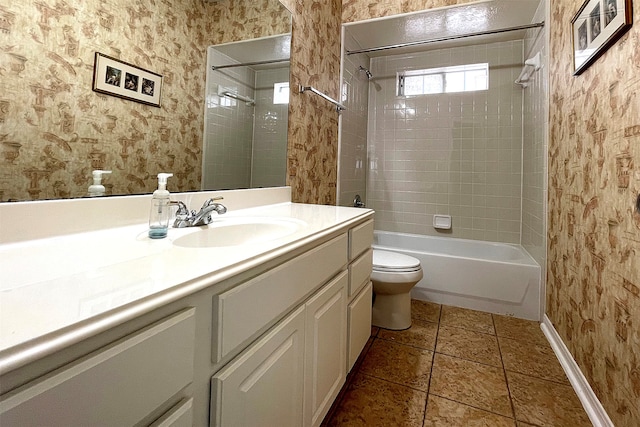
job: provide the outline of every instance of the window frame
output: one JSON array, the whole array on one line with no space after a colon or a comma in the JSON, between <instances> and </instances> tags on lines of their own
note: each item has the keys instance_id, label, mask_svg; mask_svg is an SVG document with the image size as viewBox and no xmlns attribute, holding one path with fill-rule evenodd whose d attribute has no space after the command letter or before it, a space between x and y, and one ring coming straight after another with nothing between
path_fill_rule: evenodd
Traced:
<instances>
[{"instance_id":1,"label":"window frame","mask_svg":"<svg viewBox=\"0 0 640 427\"><path fill-rule=\"evenodd\" d=\"M417 96L432 95L450 93L459 93L488 90L489 86L489 63L474 63L461 65L412 70L405 70L397 73L397 88L396 92L397 96ZM484 70L486 78L486 83L484 87L479 89L473 88L467 89L466 83L467 73L475 72ZM447 75L458 74L462 72L464 75L464 88L461 90L448 90ZM424 78L428 76L440 76L441 84L441 91L437 92L429 92L425 90ZM422 92L411 93L407 94L406 91L407 85L406 80L413 77L423 77Z\"/></svg>"}]
</instances>

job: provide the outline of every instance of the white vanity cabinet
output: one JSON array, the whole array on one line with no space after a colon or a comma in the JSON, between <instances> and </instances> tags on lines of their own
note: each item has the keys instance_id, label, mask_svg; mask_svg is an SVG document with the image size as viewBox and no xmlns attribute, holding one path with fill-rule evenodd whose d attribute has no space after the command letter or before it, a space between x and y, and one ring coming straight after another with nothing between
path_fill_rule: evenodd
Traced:
<instances>
[{"instance_id":1,"label":"white vanity cabinet","mask_svg":"<svg viewBox=\"0 0 640 427\"><path fill-rule=\"evenodd\" d=\"M302 425L304 361L305 319L304 307L300 307L269 332L213 377L211 401L212 411L210 424L222 426L284 426L296 427Z\"/></svg>"},{"instance_id":2,"label":"white vanity cabinet","mask_svg":"<svg viewBox=\"0 0 640 427\"><path fill-rule=\"evenodd\" d=\"M350 252L348 302L347 313L348 329L347 372L350 372L368 340L371 333L372 287L370 279L373 263L373 251L371 247L373 236L373 221L370 220L349 230Z\"/></svg>"},{"instance_id":3,"label":"white vanity cabinet","mask_svg":"<svg viewBox=\"0 0 640 427\"><path fill-rule=\"evenodd\" d=\"M222 426L319 426L345 381L346 335L346 300L347 272L342 272L303 305L297 309L214 376L212 380L212 424Z\"/></svg>"},{"instance_id":4,"label":"white vanity cabinet","mask_svg":"<svg viewBox=\"0 0 640 427\"><path fill-rule=\"evenodd\" d=\"M348 279L347 271L344 271L335 279L327 285L306 303L305 354L304 426L318 426L321 422L333 403L346 379L345 363L346 359L346 298Z\"/></svg>"},{"instance_id":5,"label":"white vanity cabinet","mask_svg":"<svg viewBox=\"0 0 640 427\"><path fill-rule=\"evenodd\" d=\"M191 383L194 374L195 328L195 308L187 308L144 329L31 382L5 395L0 402L0 426L122 426L135 425ZM182 410L183 417L189 417L190 406ZM163 425L181 425L168 423Z\"/></svg>"},{"instance_id":6,"label":"white vanity cabinet","mask_svg":"<svg viewBox=\"0 0 640 427\"><path fill-rule=\"evenodd\" d=\"M276 314L270 304L260 308L269 299L266 292L256 299L255 292L247 290L266 288L272 293L278 293L278 306L289 307L295 300L294 309L286 317L251 344L212 377L211 423L215 426L253 426L257 425L300 426L317 426L321 424L345 381L346 374L366 343L371 331L371 246L373 235L373 221L367 222L297 258L292 262L217 297L218 326L217 337L217 360L224 357L237 345L246 341ZM304 293L313 288L311 295L302 300L292 295ZM328 277L326 272L338 272ZM283 282L277 277L287 277Z\"/></svg>"},{"instance_id":7,"label":"white vanity cabinet","mask_svg":"<svg viewBox=\"0 0 640 427\"><path fill-rule=\"evenodd\" d=\"M302 426L319 425L345 381L346 373L346 300L348 281L348 235L343 234L266 273L214 298L214 310L217 314L218 325L214 348L218 350L216 359L223 358L254 338L268 325L293 308L294 311L262 335L232 361L212 377L211 425L224 426L283 425Z\"/></svg>"},{"instance_id":8,"label":"white vanity cabinet","mask_svg":"<svg viewBox=\"0 0 640 427\"><path fill-rule=\"evenodd\" d=\"M170 295L181 290L181 284L158 296L164 302L156 304L140 299L140 306L152 306L126 318L118 311L112 316L121 318L99 331L99 325L107 316L88 320L77 328L89 325L93 332L12 370L3 371L0 377L0 426L151 426L155 427L220 426L319 426L345 383L346 375L366 343L371 331L371 246L373 238L373 223L370 214L326 227L290 246L281 248L276 256L258 260L221 279L212 280L206 275L188 291L175 298ZM65 336L63 331L49 336L51 342Z\"/></svg>"}]
</instances>

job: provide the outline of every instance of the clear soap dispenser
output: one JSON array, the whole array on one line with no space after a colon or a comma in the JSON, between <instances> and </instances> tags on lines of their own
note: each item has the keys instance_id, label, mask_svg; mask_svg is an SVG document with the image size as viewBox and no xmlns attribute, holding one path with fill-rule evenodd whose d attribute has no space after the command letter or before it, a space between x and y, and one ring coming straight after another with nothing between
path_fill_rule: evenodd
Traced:
<instances>
[{"instance_id":1,"label":"clear soap dispenser","mask_svg":"<svg viewBox=\"0 0 640 427\"><path fill-rule=\"evenodd\" d=\"M167 180L168 178L174 175L170 173L158 173L158 189L153 194L149 222L149 238L156 239L165 238L167 235L170 218L170 193L166 190Z\"/></svg>"},{"instance_id":2,"label":"clear soap dispenser","mask_svg":"<svg viewBox=\"0 0 640 427\"><path fill-rule=\"evenodd\" d=\"M88 191L88 195L92 197L105 196L105 188L102 184L102 179L103 175L113 173L109 170L93 170L92 174L93 180L93 184L89 186Z\"/></svg>"}]
</instances>

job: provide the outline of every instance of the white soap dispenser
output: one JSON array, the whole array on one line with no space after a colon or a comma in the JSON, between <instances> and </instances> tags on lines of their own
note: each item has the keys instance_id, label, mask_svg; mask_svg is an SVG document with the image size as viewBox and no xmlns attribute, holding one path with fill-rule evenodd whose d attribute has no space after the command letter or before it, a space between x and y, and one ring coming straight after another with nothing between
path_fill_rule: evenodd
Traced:
<instances>
[{"instance_id":1,"label":"white soap dispenser","mask_svg":"<svg viewBox=\"0 0 640 427\"><path fill-rule=\"evenodd\" d=\"M158 189L153 194L149 222L149 230L148 234L150 238L155 239L165 238L167 235L170 218L170 193L166 190L167 180L168 178L174 175L171 173L158 173Z\"/></svg>"},{"instance_id":2,"label":"white soap dispenser","mask_svg":"<svg viewBox=\"0 0 640 427\"><path fill-rule=\"evenodd\" d=\"M89 197L105 196L105 189L104 185L102 185L101 181L103 175L113 173L109 170L93 170L92 174L93 180L93 184L89 186L88 191Z\"/></svg>"}]
</instances>

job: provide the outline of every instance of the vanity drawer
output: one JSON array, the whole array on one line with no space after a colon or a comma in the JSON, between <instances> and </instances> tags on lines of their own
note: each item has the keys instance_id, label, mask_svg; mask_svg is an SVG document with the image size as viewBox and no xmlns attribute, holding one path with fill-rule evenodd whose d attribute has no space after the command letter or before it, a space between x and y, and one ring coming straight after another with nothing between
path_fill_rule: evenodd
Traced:
<instances>
[{"instance_id":1,"label":"vanity drawer","mask_svg":"<svg viewBox=\"0 0 640 427\"><path fill-rule=\"evenodd\" d=\"M180 402L160 418L150 425L150 427L191 427L193 424L193 398L188 399Z\"/></svg>"},{"instance_id":2,"label":"vanity drawer","mask_svg":"<svg viewBox=\"0 0 640 427\"><path fill-rule=\"evenodd\" d=\"M372 270L372 262L373 250L370 248L357 259L350 264L349 269L349 296L350 298L359 292L359 290L363 288L369 280Z\"/></svg>"},{"instance_id":3,"label":"vanity drawer","mask_svg":"<svg viewBox=\"0 0 640 427\"><path fill-rule=\"evenodd\" d=\"M320 286L345 267L347 263L348 241L345 233L245 283L214 297L213 303L214 313L214 326L212 358L215 364L236 350L240 350Z\"/></svg>"},{"instance_id":4,"label":"vanity drawer","mask_svg":"<svg viewBox=\"0 0 640 427\"><path fill-rule=\"evenodd\" d=\"M358 257L361 253L370 248L373 242L373 238L374 224L373 220L370 220L349 230L349 260L352 260Z\"/></svg>"},{"instance_id":5,"label":"vanity drawer","mask_svg":"<svg viewBox=\"0 0 640 427\"><path fill-rule=\"evenodd\" d=\"M32 425L61 426L134 425L178 393L192 381L194 372L195 308L189 308L144 329L40 378L10 393L0 401L0 425L10 425L23 426Z\"/></svg>"}]
</instances>

